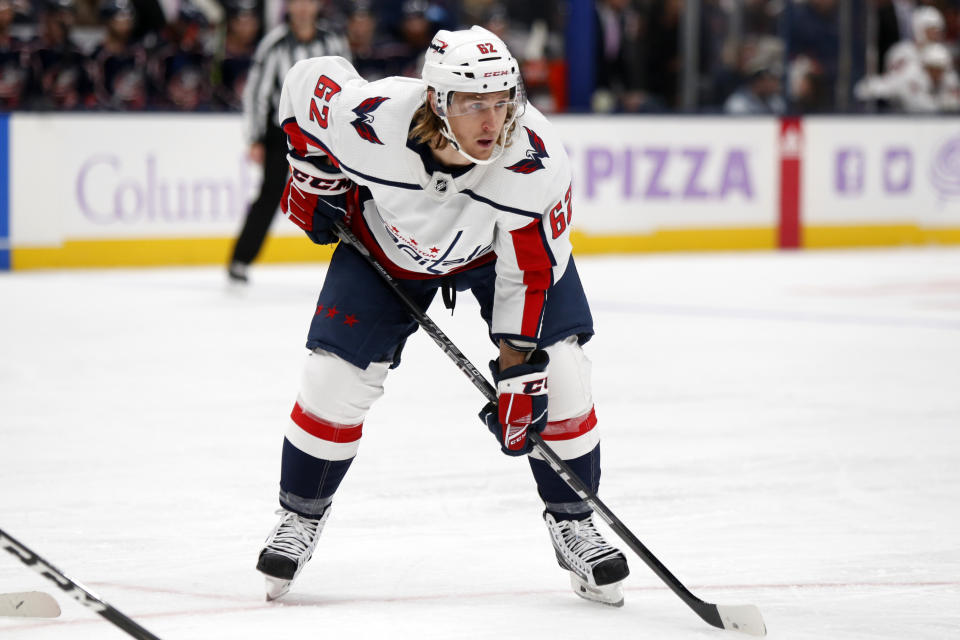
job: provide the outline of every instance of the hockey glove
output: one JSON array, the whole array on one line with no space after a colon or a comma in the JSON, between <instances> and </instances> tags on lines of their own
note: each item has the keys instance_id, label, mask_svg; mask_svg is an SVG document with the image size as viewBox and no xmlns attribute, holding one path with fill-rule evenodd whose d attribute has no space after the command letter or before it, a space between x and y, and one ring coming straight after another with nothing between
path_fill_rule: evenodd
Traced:
<instances>
[{"instance_id":1,"label":"hockey glove","mask_svg":"<svg viewBox=\"0 0 960 640\"><path fill-rule=\"evenodd\" d=\"M533 352L527 362L513 366L501 372L497 359L489 363L497 386L498 402L486 404L478 415L501 444L501 449L506 455L519 456L529 454L532 448L527 436L530 431L541 433L547 425L547 377L546 373L549 357L545 351L539 350Z\"/></svg>"},{"instance_id":2,"label":"hockey glove","mask_svg":"<svg viewBox=\"0 0 960 640\"><path fill-rule=\"evenodd\" d=\"M332 229L335 222L343 220L346 216L347 205L346 194L355 184L331 165L328 170L311 167L312 172L325 173L326 177L319 177L306 173L291 161L291 174L287 182L281 201L281 209L286 217L302 228L314 243L321 244L335 243L338 239ZM305 163L297 161L298 166Z\"/></svg>"}]
</instances>

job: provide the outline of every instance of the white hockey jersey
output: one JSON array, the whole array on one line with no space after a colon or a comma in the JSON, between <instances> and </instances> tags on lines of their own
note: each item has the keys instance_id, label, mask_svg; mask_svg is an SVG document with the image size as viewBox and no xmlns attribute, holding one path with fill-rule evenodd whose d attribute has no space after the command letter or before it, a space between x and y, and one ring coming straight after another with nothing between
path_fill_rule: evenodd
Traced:
<instances>
[{"instance_id":1,"label":"white hockey jersey","mask_svg":"<svg viewBox=\"0 0 960 640\"><path fill-rule=\"evenodd\" d=\"M885 64L886 70L884 74L877 76L868 76L855 83L854 94L859 100L882 99L889 100L899 109L906 113L938 113L955 112L960 110L960 78L950 63L945 66L939 86L935 86L923 65L923 48L910 41L899 41L888 50ZM925 47L939 46L929 44Z\"/></svg>"},{"instance_id":2,"label":"white hockey jersey","mask_svg":"<svg viewBox=\"0 0 960 640\"><path fill-rule=\"evenodd\" d=\"M298 62L285 77L278 119L288 138L291 166L308 173L319 156L327 156L356 183L368 189L372 197L362 204L363 223L357 234L395 276L418 278L439 277L496 258L496 283L492 327L494 337L533 342L539 335L547 289L564 274L570 256L571 180L569 160L551 124L530 104L518 120L511 144L497 162L474 166L458 177L442 171L428 172L416 146L407 142L413 113L424 103L426 87L419 79L392 77L367 83L343 57L321 57ZM312 176L323 177L324 172L314 169Z\"/></svg>"}]
</instances>

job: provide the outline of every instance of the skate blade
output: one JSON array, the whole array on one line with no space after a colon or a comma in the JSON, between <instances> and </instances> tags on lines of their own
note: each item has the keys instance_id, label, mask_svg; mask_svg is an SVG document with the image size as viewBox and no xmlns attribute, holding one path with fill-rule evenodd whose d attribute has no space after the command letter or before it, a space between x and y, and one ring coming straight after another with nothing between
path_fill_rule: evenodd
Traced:
<instances>
[{"instance_id":1,"label":"skate blade","mask_svg":"<svg viewBox=\"0 0 960 640\"><path fill-rule=\"evenodd\" d=\"M290 591L292 581L269 576L265 576L266 596L266 601L270 602L278 599Z\"/></svg>"},{"instance_id":2,"label":"skate blade","mask_svg":"<svg viewBox=\"0 0 960 640\"><path fill-rule=\"evenodd\" d=\"M622 607L624 603L623 591L621 582L611 584L597 587L591 586L585 582L575 574L571 572L570 575L571 585L575 593L582 598L594 602L614 607Z\"/></svg>"}]
</instances>

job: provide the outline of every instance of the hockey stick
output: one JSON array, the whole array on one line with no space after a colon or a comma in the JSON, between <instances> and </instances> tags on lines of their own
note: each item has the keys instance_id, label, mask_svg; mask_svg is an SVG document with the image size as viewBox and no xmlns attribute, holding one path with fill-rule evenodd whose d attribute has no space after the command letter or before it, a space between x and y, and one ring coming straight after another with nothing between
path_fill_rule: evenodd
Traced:
<instances>
[{"instance_id":1,"label":"hockey stick","mask_svg":"<svg viewBox=\"0 0 960 640\"><path fill-rule=\"evenodd\" d=\"M0 617L54 618L59 616L61 612L59 605L53 597L46 593L34 591L32 592L0 593Z\"/></svg>"},{"instance_id":2,"label":"hockey stick","mask_svg":"<svg viewBox=\"0 0 960 640\"><path fill-rule=\"evenodd\" d=\"M0 529L0 546L22 561L26 565L52 581L66 594L97 613L131 636L140 640L161 640L161 639L95 595L80 583L72 579L21 543Z\"/></svg>"},{"instance_id":3,"label":"hockey stick","mask_svg":"<svg viewBox=\"0 0 960 640\"><path fill-rule=\"evenodd\" d=\"M715 627L761 636L766 635L766 629L760 610L754 605L725 606L707 603L694 595L664 566L600 499L544 441L539 434L528 434L534 448L575 493L603 518L612 529L648 566L661 580L707 623ZM378 273L388 286L399 298L419 325L481 392L489 402L497 402L497 393L495 389L472 363L406 292L401 289L396 281L344 223L336 222L335 229L341 240L355 249Z\"/></svg>"}]
</instances>

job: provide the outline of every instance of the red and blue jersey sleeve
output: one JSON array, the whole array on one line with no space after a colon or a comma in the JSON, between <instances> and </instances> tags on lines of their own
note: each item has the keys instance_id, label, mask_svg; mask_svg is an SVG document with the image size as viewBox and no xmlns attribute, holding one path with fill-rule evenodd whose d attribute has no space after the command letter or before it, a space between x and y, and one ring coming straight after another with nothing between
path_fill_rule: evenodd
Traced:
<instances>
[{"instance_id":1,"label":"red and blue jersey sleeve","mask_svg":"<svg viewBox=\"0 0 960 640\"><path fill-rule=\"evenodd\" d=\"M556 159L565 162L561 169L544 176L548 183L543 201L548 202L539 217L522 218L516 215L504 214L502 224L498 225L495 246L497 257L497 277L492 326L494 339L504 338L519 346L533 347L539 338L545 307L548 303L550 287L564 274L571 252L569 228L572 216L572 193L568 166L564 155Z\"/></svg>"}]
</instances>

